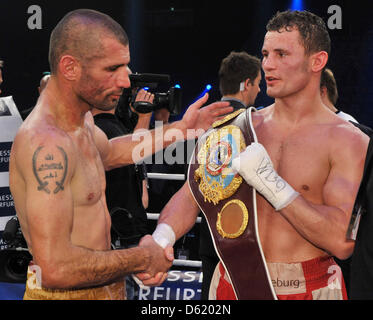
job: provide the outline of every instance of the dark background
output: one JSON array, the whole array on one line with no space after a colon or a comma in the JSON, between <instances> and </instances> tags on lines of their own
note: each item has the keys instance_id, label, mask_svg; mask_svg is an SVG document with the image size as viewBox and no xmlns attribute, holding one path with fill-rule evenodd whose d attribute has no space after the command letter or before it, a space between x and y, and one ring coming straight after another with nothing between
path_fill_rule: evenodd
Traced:
<instances>
[{"instance_id":1,"label":"dark background","mask_svg":"<svg viewBox=\"0 0 373 320\"><path fill-rule=\"evenodd\" d=\"M197 1L165 0L105 0L98 1L74 0L44 0L0 0L0 57L5 60L3 92L3 96L12 95L19 109L25 109L34 105L38 96L37 87L43 72L49 70L47 58L50 32L60 19L69 11L79 8L91 8L109 14L124 27L130 38L131 61L130 68L136 72L161 73L169 74L174 82L181 84L183 91L183 102L186 107L198 97L208 83L213 85L210 101L219 99L217 76L220 61L232 50L245 50L251 54L260 55L266 22L277 11L288 9L291 5L292 0L253 0L239 1L233 0L221 2L202 0ZM311 11L323 17L326 22L330 16L327 11L330 5L337 4L342 8L343 20L342 30L329 30L332 41L332 52L329 64L336 76L340 95L338 107L368 126L373 126L373 110L370 105L373 98L373 10L368 1L335 0L327 1L303 0L304 9ZM42 30L28 30L27 22L31 15L27 13L28 6L37 4L42 8ZM257 98L257 106L266 106L273 101L265 95L265 84L263 80L262 91Z\"/></svg>"}]
</instances>

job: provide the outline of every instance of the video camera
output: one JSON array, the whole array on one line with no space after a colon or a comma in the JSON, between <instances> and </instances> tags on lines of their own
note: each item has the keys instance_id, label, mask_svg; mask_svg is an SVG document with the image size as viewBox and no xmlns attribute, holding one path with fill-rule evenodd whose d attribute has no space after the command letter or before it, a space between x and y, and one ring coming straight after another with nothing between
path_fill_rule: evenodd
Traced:
<instances>
[{"instance_id":1,"label":"video camera","mask_svg":"<svg viewBox=\"0 0 373 320\"><path fill-rule=\"evenodd\" d=\"M27 248L27 245L22 233L19 222L17 216L14 216L6 223L3 234L3 238L6 244L12 247L16 247Z\"/></svg>"},{"instance_id":2,"label":"video camera","mask_svg":"<svg viewBox=\"0 0 373 320\"><path fill-rule=\"evenodd\" d=\"M28 250L27 245L22 233L19 223L18 219L15 215L7 222L2 236L4 241L7 246L7 250L0 250L0 282L23 283L25 282L27 275L27 268L32 257Z\"/></svg>"},{"instance_id":3,"label":"video camera","mask_svg":"<svg viewBox=\"0 0 373 320\"><path fill-rule=\"evenodd\" d=\"M161 109L167 109L171 115L179 115L182 111L182 97L180 85L171 86L167 92L154 92L160 85L170 85L170 75L158 74L142 73L144 74L135 73L129 75L131 83L131 88L125 89L121 98L121 102L119 103L118 108L124 108L128 109L131 104L135 110L140 113L149 113ZM148 91L154 94L154 100L152 104L148 102L135 102L138 90L145 87L149 88Z\"/></svg>"}]
</instances>

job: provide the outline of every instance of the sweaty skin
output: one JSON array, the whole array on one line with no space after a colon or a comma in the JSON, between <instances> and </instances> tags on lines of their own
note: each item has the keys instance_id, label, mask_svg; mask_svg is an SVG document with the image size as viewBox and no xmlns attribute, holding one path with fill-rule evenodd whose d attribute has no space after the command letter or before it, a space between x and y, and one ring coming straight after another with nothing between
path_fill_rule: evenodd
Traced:
<instances>
[{"instance_id":1,"label":"sweaty skin","mask_svg":"<svg viewBox=\"0 0 373 320\"><path fill-rule=\"evenodd\" d=\"M356 196L363 173L364 164L369 138L351 124L339 118L322 104L320 93L320 74L327 61L327 52L318 52L307 56L299 38L299 30L293 29L292 31L268 32L264 41L262 66L266 76L267 94L275 98L275 104L253 113L253 124L259 141L266 149L278 174L294 188L301 195L278 213L267 200L257 193L257 205L259 233L264 254L268 262L283 262L287 263L305 261L321 256L332 255L344 260L351 255L354 247L354 242L346 240L346 233ZM199 209L186 183L174 196L161 213L159 223L166 223L172 226L177 238L184 234L194 225Z\"/></svg>"},{"instance_id":2,"label":"sweaty skin","mask_svg":"<svg viewBox=\"0 0 373 320\"><path fill-rule=\"evenodd\" d=\"M110 232L111 222L105 199L105 171L134 162L132 151L141 142L130 135L108 140L105 134L95 125L90 111L93 106L107 111L115 107L124 88L130 87L127 68L130 59L128 46L124 46L112 37L103 37L101 55L86 65L81 63L71 55L61 56L58 74L51 76L47 86L43 91L34 109L19 130L12 146L10 161L10 186L22 230L35 264L42 269L42 286L48 288L81 288L107 284L123 278L126 274L144 274L148 285L157 284L164 279L173 259L166 255L164 250L148 235L140 241L139 247L123 250L110 250ZM200 129L207 129L209 125L231 110L227 103L217 103L201 108L208 98L207 94L188 108L182 120L173 123L164 127L165 135L168 129L177 129L186 138L188 128L196 132ZM172 143L161 135L156 136L153 130L150 138L141 143L145 144L143 158Z\"/></svg>"},{"instance_id":3,"label":"sweaty skin","mask_svg":"<svg viewBox=\"0 0 373 320\"><path fill-rule=\"evenodd\" d=\"M345 259L352 253L354 243L345 239L345 235L362 174L368 138L352 125L328 111L314 122L301 124L291 129L283 127L274 120L274 105L253 113L253 122L258 139L266 149L278 174L290 184L301 195L278 213L266 199L257 193L258 226L262 246L267 262L284 262L289 263L309 260L320 256L333 255ZM163 210L159 222L171 225L177 238L186 233L193 225L200 210L191 193L188 184L187 182L173 197Z\"/></svg>"}]
</instances>

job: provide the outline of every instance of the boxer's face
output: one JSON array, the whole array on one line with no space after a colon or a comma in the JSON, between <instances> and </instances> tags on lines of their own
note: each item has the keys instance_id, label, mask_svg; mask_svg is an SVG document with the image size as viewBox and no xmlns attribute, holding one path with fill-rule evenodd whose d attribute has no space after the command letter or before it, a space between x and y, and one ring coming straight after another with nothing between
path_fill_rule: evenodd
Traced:
<instances>
[{"instance_id":1,"label":"boxer's face","mask_svg":"<svg viewBox=\"0 0 373 320\"><path fill-rule=\"evenodd\" d=\"M130 87L130 82L128 74L128 65L130 61L129 46L124 46L116 40L111 38L105 38L103 41L103 48L99 58L94 58L87 63L83 63L81 76L79 82L79 93L80 97L93 107L102 110L107 111L115 108L124 89Z\"/></svg>"},{"instance_id":2,"label":"boxer's face","mask_svg":"<svg viewBox=\"0 0 373 320\"><path fill-rule=\"evenodd\" d=\"M281 98L288 97L297 93L306 87L311 77L311 73L309 69L309 56L305 55L305 50L300 41L300 35L297 29L290 31L282 30L281 32L271 31L266 34L262 50L263 58L262 63L262 67L265 73L265 77L267 86L267 95L276 98Z\"/></svg>"}]
</instances>

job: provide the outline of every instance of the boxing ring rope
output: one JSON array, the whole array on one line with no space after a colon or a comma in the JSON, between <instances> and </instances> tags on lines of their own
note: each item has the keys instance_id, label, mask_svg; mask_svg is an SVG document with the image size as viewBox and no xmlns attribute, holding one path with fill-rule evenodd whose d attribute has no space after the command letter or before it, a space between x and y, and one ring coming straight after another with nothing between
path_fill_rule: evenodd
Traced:
<instances>
[{"instance_id":1,"label":"boxing ring rope","mask_svg":"<svg viewBox=\"0 0 373 320\"><path fill-rule=\"evenodd\" d=\"M183 174L174 174L156 173L147 173L147 177L150 179L168 180L173 180L184 181L185 179L185 175Z\"/></svg>"},{"instance_id":2,"label":"boxing ring rope","mask_svg":"<svg viewBox=\"0 0 373 320\"><path fill-rule=\"evenodd\" d=\"M156 213L147 213L147 216L148 220L158 220L160 214ZM201 217L197 217L196 219L196 223L201 223Z\"/></svg>"},{"instance_id":3,"label":"boxing ring rope","mask_svg":"<svg viewBox=\"0 0 373 320\"><path fill-rule=\"evenodd\" d=\"M169 180L178 181L184 181L185 179L185 175L183 174L175 174L155 173L147 173L148 180L149 179ZM190 267L201 268L202 266L202 262L200 261L188 260L179 259L175 259L173 262L173 266ZM150 220L158 220L160 214L158 213L147 213L147 219ZM196 222L197 223L201 223L201 217L197 217Z\"/></svg>"},{"instance_id":4,"label":"boxing ring rope","mask_svg":"<svg viewBox=\"0 0 373 320\"><path fill-rule=\"evenodd\" d=\"M200 268L202 267L202 262L200 261L189 260L175 259L173 262L173 266L191 267Z\"/></svg>"}]
</instances>

